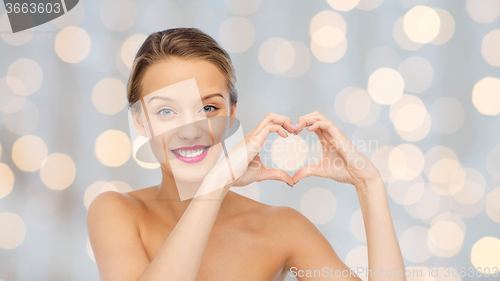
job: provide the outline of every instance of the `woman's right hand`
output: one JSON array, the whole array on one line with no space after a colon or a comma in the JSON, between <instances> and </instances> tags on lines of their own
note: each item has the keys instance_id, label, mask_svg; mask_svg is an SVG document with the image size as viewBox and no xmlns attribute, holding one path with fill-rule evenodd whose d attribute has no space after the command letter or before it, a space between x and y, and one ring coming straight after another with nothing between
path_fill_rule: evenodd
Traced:
<instances>
[{"instance_id":1,"label":"woman's right hand","mask_svg":"<svg viewBox=\"0 0 500 281\"><path fill-rule=\"evenodd\" d=\"M229 164L226 156L212 169L211 173L217 177L223 177L225 185L234 186L245 186L253 182L259 182L265 180L278 180L284 182L293 187L294 182L291 176L283 170L271 168L264 165L261 161L259 153L264 144L266 139L270 133L275 132L285 139L288 136L285 130L291 133L295 133L295 127L293 126L290 118L269 112L255 128L251 131L228 153L229 157ZM233 176L228 168L231 167Z\"/></svg>"}]
</instances>

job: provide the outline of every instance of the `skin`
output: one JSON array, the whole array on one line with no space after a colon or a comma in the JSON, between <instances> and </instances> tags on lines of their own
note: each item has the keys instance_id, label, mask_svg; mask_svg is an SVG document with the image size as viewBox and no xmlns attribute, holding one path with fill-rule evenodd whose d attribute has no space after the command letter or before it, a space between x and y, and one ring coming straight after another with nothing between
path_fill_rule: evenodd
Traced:
<instances>
[{"instance_id":1,"label":"skin","mask_svg":"<svg viewBox=\"0 0 500 281\"><path fill-rule=\"evenodd\" d=\"M319 176L354 185L359 199L366 227L369 261L369 269L404 270L404 265L390 215L384 185L376 168L360 151L331 151L339 147L337 140L348 144L352 144L336 127L321 114L315 112L297 119L297 125L293 126L290 118L270 113L245 137L246 150L251 161L242 176L224 187L189 200L180 201L173 178L172 172L167 165L162 165L162 181L158 185L126 193L108 191L98 195L90 205L87 216L87 228L101 279L105 281L172 280L283 280L290 270L320 270L325 267L346 272L350 270L337 255L327 240L309 220L293 208L267 205L236 194L229 189L234 186L244 186L256 181L271 180L282 181L292 186L301 179L310 176ZM187 79L195 78L202 97L214 93L221 93L223 97L217 97L204 101L204 105L217 105L219 109L206 114L235 117L236 104L231 105L224 78L217 68L207 61L172 58L149 67L143 81L143 92L148 93ZM286 132L299 134L304 128L315 132L324 143L323 165L302 168L292 177L282 170L269 168L262 165L258 153L268 135L275 132L282 137L287 137ZM227 181L216 173L207 176L203 184L208 186L219 185ZM361 280L355 276L342 278L328 277L302 277L298 275L297 280ZM365 160L366 165L361 169L352 168L348 155ZM340 170L329 164L335 157L339 157L347 164ZM380 280L407 280L403 278L384 278ZM144 125L137 121L136 128ZM373 277L367 280L379 280Z\"/></svg>"}]
</instances>

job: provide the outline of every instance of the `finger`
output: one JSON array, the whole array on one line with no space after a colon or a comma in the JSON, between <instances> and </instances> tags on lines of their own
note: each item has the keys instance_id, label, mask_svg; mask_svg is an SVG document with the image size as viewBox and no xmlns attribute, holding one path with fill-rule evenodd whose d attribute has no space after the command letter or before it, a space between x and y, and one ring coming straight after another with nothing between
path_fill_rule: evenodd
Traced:
<instances>
[{"instance_id":1,"label":"finger","mask_svg":"<svg viewBox=\"0 0 500 281\"><path fill-rule=\"evenodd\" d=\"M257 132L256 136L260 136L262 138L267 138L267 136L271 133L275 132L279 135L284 138L286 138L289 136L288 135L283 129L280 125L270 123L265 126L260 130Z\"/></svg>"},{"instance_id":2,"label":"finger","mask_svg":"<svg viewBox=\"0 0 500 281\"><path fill-rule=\"evenodd\" d=\"M328 148L328 146L331 146L331 141L330 143L331 136L327 139L325 135L321 129L320 129L313 131L317 134L319 142L320 142L322 147L323 151L326 151Z\"/></svg>"},{"instance_id":3,"label":"finger","mask_svg":"<svg viewBox=\"0 0 500 281\"><path fill-rule=\"evenodd\" d=\"M254 130L258 132L259 131L266 125L270 123L270 122L274 117L274 113L271 112L267 114L264 117L254 129Z\"/></svg>"},{"instance_id":4,"label":"finger","mask_svg":"<svg viewBox=\"0 0 500 281\"><path fill-rule=\"evenodd\" d=\"M294 128L291 118L285 116L272 113L270 116L271 123L272 122L276 124L286 126L286 129L290 129ZM293 130L292 131L293 133Z\"/></svg>"},{"instance_id":5,"label":"finger","mask_svg":"<svg viewBox=\"0 0 500 281\"><path fill-rule=\"evenodd\" d=\"M322 177L322 174L319 173L318 165L311 165L303 167L296 172L292 177L294 184L303 179L312 176L318 176Z\"/></svg>"},{"instance_id":6,"label":"finger","mask_svg":"<svg viewBox=\"0 0 500 281\"><path fill-rule=\"evenodd\" d=\"M322 121L318 121L314 122L311 126L306 129L309 131L323 130L325 136L326 137L331 141L336 140L341 142L345 145L347 145L350 141L335 125L334 123L328 120L324 120Z\"/></svg>"},{"instance_id":7,"label":"finger","mask_svg":"<svg viewBox=\"0 0 500 281\"><path fill-rule=\"evenodd\" d=\"M256 130L256 131L260 131L263 127L270 123L280 125L284 127L284 129L285 129L291 133L295 133L295 128L292 124L292 120L288 117L272 113L268 113L261 122L257 125Z\"/></svg>"},{"instance_id":8,"label":"finger","mask_svg":"<svg viewBox=\"0 0 500 281\"><path fill-rule=\"evenodd\" d=\"M319 138L321 134L325 140L326 139L330 145L332 145L334 149L340 153L343 157L347 157L348 154L354 144L332 123L334 122L326 121L318 121L308 128L306 129L309 131L315 131ZM327 147L322 147L325 149Z\"/></svg>"},{"instance_id":9,"label":"finger","mask_svg":"<svg viewBox=\"0 0 500 281\"><path fill-rule=\"evenodd\" d=\"M259 152L257 152L257 153L250 163L249 165L249 169L258 170L260 170L261 169L263 164L262 164Z\"/></svg>"},{"instance_id":10,"label":"finger","mask_svg":"<svg viewBox=\"0 0 500 281\"><path fill-rule=\"evenodd\" d=\"M327 141L326 137L324 133L321 129L320 129L313 131L317 134L319 142L320 141Z\"/></svg>"},{"instance_id":11,"label":"finger","mask_svg":"<svg viewBox=\"0 0 500 281\"><path fill-rule=\"evenodd\" d=\"M260 133L264 134L266 138L270 133L274 132L278 133L281 137L286 138L288 137L288 134L284 131L282 126L276 124L270 123L262 129Z\"/></svg>"},{"instance_id":12,"label":"finger","mask_svg":"<svg viewBox=\"0 0 500 281\"><path fill-rule=\"evenodd\" d=\"M314 116L317 116L321 114L317 111L315 111L313 112L302 116L297 119L297 124L299 123L304 119Z\"/></svg>"},{"instance_id":13,"label":"finger","mask_svg":"<svg viewBox=\"0 0 500 281\"><path fill-rule=\"evenodd\" d=\"M346 136L337 128L333 122L328 120L324 115L321 114L317 115L311 116L302 120L300 124L296 126L298 130L302 131L304 127L308 126L307 130L311 132L320 129L329 134L333 139L337 139L343 141L348 140Z\"/></svg>"},{"instance_id":14,"label":"finger","mask_svg":"<svg viewBox=\"0 0 500 281\"><path fill-rule=\"evenodd\" d=\"M255 156L260 150L264 144L266 139L270 133L274 132L278 133L281 137L286 138L288 137L288 134L284 131L282 126L272 123L268 123L258 131L255 135L251 136L245 136L246 154L248 163L253 160ZM291 122L290 125L291 127Z\"/></svg>"},{"instance_id":15,"label":"finger","mask_svg":"<svg viewBox=\"0 0 500 281\"><path fill-rule=\"evenodd\" d=\"M295 128L292 124L291 118L279 115L277 115L270 119L270 121L271 123L276 124L281 126L289 132L291 133L295 133Z\"/></svg>"},{"instance_id":16,"label":"finger","mask_svg":"<svg viewBox=\"0 0 500 281\"><path fill-rule=\"evenodd\" d=\"M301 120L296 126L296 131L300 133L303 129L305 127L313 125L314 123L319 121L326 120L326 118L325 118L320 115L311 115L311 116L301 119Z\"/></svg>"},{"instance_id":17,"label":"finger","mask_svg":"<svg viewBox=\"0 0 500 281\"><path fill-rule=\"evenodd\" d=\"M329 121L323 121L319 120L311 124L307 129L309 132L315 131L320 129L329 133L329 129L333 123Z\"/></svg>"},{"instance_id":18,"label":"finger","mask_svg":"<svg viewBox=\"0 0 500 281\"><path fill-rule=\"evenodd\" d=\"M282 126L273 123L269 123L265 126L253 136L247 136L232 149L228 152L228 157L231 158L232 166L234 166L233 171L236 177L237 178L243 174L248 168L250 163L255 158L257 154L261 149L264 144L266 139L271 132L275 132L279 134L282 138L287 138L288 134L284 131ZM225 162L227 160L222 158L221 162Z\"/></svg>"},{"instance_id":19,"label":"finger","mask_svg":"<svg viewBox=\"0 0 500 281\"><path fill-rule=\"evenodd\" d=\"M301 121L299 122L301 123L297 123L297 127L296 125L295 128L298 134L302 132L303 129L308 127L315 123L316 122L321 120L320 118L314 117L309 117L309 119L305 119Z\"/></svg>"},{"instance_id":20,"label":"finger","mask_svg":"<svg viewBox=\"0 0 500 281\"><path fill-rule=\"evenodd\" d=\"M304 116L298 119L300 120L296 127L299 132L301 132L302 131L304 127L308 127L312 125L314 122L321 121L328 121L328 119L322 114L316 111L312 113Z\"/></svg>"},{"instance_id":21,"label":"finger","mask_svg":"<svg viewBox=\"0 0 500 281\"><path fill-rule=\"evenodd\" d=\"M267 168L263 169L260 177L258 181L269 180L275 180L282 181L286 183L290 186L292 187L294 185L294 181L292 177L287 173L284 170L271 168L265 167Z\"/></svg>"},{"instance_id":22,"label":"finger","mask_svg":"<svg viewBox=\"0 0 500 281\"><path fill-rule=\"evenodd\" d=\"M264 144L265 140L268 136L269 134L273 132L277 132L280 136L284 138L288 137L288 135L286 134L281 126L274 124L269 124L264 127L255 135L251 137L250 138L247 143L248 155L251 159L253 159L258 151L260 151L260 150Z\"/></svg>"}]
</instances>

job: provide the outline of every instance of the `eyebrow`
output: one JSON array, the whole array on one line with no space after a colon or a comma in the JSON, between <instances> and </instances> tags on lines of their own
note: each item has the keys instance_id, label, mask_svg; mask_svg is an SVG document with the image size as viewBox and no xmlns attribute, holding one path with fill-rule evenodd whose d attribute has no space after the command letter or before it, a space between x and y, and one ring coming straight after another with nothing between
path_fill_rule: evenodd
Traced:
<instances>
[{"instance_id":1,"label":"eyebrow","mask_svg":"<svg viewBox=\"0 0 500 281\"><path fill-rule=\"evenodd\" d=\"M219 96L225 100L225 98L222 94L218 93L213 93L215 94L211 94L204 97L201 99L204 100L209 99L214 97Z\"/></svg>"},{"instance_id":2,"label":"eyebrow","mask_svg":"<svg viewBox=\"0 0 500 281\"><path fill-rule=\"evenodd\" d=\"M225 101L225 97L221 94L219 93L215 93L203 97L202 100L210 99L211 98L218 96L222 97ZM160 99L166 101L172 101L172 99L167 97L159 96L154 96L148 101L148 105L152 100L156 99Z\"/></svg>"}]
</instances>

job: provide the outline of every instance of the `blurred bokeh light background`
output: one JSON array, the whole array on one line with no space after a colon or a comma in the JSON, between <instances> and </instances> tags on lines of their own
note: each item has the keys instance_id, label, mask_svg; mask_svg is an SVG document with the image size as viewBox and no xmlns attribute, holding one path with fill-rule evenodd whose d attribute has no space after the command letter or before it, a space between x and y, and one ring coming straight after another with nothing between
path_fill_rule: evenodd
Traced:
<instances>
[{"instance_id":1,"label":"blurred bokeh light background","mask_svg":"<svg viewBox=\"0 0 500 281\"><path fill-rule=\"evenodd\" d=\"M12 35L5 8L0 10L0 281L100 280L84 222L87 208L96 195L107 190L126 192L158 184L160 179L159 165L138 162L131 153L143 143L144 139L130 139L125 90L133 58L138 47L150 33L174 27L197 27L214 37L231 55L236 71L239 100L237 114L245 132L249 131L270 111L293 118L318 110L334 122L378 167L386 184L390 207L407 269L500 267L500 0L439 1L435 0L224 0L215 1L185 0L158 1L101 0L81 1L75 8L56 20ZM291 189L285 183L266 181L233 190L267 204L291 206L306 215L329 240L341 259L350 267L367 267L366 237L358 201L354 187L319 178L306 178ZM272 135L262 154L266 165L286 169L290 174L319 156L317 137L304 133L284 140ZM470 277L445 278L441 276L432 280L470 280ZM282 150L277 148L291 144L294 149Z\"/></svg>"}]
</instances>

